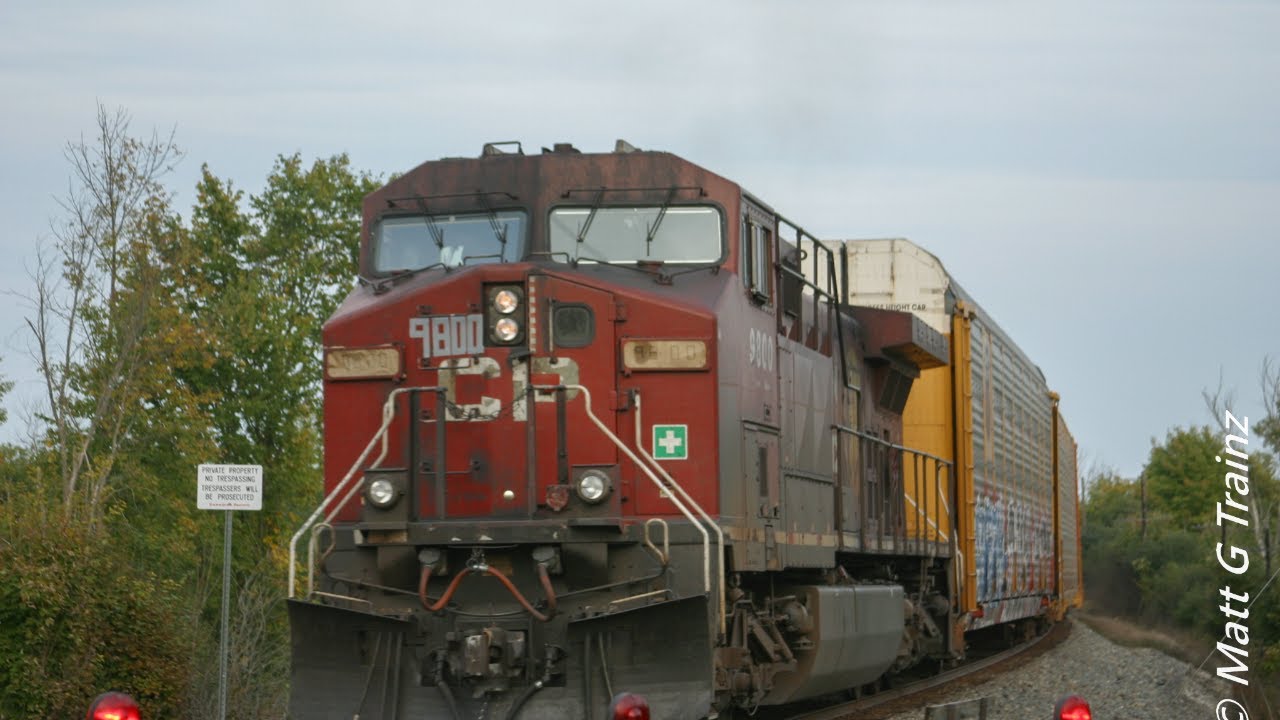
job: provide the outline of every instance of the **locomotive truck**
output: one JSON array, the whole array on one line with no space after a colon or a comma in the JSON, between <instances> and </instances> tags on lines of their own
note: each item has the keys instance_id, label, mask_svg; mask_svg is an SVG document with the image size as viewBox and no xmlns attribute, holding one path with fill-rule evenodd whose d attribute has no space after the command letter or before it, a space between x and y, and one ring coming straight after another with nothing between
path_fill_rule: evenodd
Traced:
<instances>
[{"instance_id":1,"label":"locomotive truck","mask_svg":"<svg viewBox=\"0 0 1280 720\"><path fill-rule=\"evenodd\" d=\"M598 718L620 689L645 695L655 718L707 718L839 692L860 693L915 665L949 665L965 655L966 633L988 624L1022 628L1054 618L1079 599L1074 444L1039 373L943 270L932 315L895 309L920 291L900 276L885 289L870 276L930 260L904 241L823 242L732 181L669 153L641 151L620 140L614 152L589 154L562 143L530 155L517 143L488 143L478 157L425 162L364 199L358 284L324 327L324 498L291 545L292 715L297 718Z\"/></svg>"}]
</instances>

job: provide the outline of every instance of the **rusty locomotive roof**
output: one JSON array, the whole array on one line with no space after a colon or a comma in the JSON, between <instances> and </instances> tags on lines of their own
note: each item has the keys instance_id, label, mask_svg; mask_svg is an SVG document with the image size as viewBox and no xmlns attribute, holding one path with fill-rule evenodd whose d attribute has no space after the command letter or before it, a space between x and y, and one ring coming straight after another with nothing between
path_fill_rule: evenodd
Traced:
<instances>
[{"instance_id":1,"label":"rusty locomotive roof","mask_svg":"<svg viewBox=\"0 0 1280 720\"><path fill-rule=\"evenodd\" d=\"M489 206L496 207L548 208L554 205L622 204L663 202L674 189L672 204L710 202L724 204L741 192L735 183L670 152L639 150L621 141L613 153L583 153L567 143L533 154L502 151L503 143L488 143L479 157L449 158L425 162L367 196L364 205L366 220L372 220L389 210L443 212Z\"/></svg>"}]
</instances>

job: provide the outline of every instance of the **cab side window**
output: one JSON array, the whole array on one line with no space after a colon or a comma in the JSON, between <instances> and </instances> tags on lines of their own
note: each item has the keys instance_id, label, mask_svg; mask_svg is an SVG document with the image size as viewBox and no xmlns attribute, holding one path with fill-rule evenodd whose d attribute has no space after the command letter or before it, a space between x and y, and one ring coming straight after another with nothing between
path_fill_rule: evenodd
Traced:
<instances>
[{"instance_id":1,"label":"cab side window","mask_svg":"<svg viewBox=\"0 0 1280 720\"><path fill-rule=\"evenodd\" d=\"M771 269L772 229L751 214L743 216L741 235L742 240L741 255L742 259L741 270L744 285L755 301L761 304L769 303L772 296L770 284Z\"/></svg>"}]
</instances>

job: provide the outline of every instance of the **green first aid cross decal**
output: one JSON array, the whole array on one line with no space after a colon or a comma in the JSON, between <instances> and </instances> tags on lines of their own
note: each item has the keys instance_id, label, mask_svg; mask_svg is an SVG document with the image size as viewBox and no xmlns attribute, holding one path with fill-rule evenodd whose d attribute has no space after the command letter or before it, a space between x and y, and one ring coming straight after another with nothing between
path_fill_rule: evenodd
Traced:
<instances>
[{"instance_id":1,"label":"green first aid cross decal","mask_svg":"<svg viewBox=\"0 0 1280 720\"><path fill-rule=\"evenodd\" d=\"M677 425L653 425L653 455L656 460L683 460L688 458L688 432L687 425L681 424Z\"/></svg>"}]
</instances>

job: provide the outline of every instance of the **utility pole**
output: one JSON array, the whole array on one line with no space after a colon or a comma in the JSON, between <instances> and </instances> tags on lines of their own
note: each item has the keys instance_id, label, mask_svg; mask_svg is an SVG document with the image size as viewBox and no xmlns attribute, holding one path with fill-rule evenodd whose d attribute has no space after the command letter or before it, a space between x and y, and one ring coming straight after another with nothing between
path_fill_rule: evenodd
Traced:
<instances>
[{"instance_id":1,"label":"utility pole","mask_svg":"<svg viewBox=\"0 0 1280 720\"><path fill-rule=\"evenodd\" d=\"M1140 484L1140 539L1145 540L1146 518L1146 503L1145 480L1145 472L1139 476Z\"/></svg>"}]
</instances>

